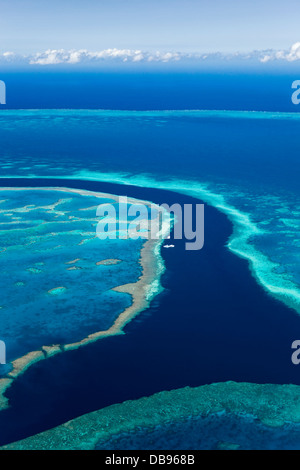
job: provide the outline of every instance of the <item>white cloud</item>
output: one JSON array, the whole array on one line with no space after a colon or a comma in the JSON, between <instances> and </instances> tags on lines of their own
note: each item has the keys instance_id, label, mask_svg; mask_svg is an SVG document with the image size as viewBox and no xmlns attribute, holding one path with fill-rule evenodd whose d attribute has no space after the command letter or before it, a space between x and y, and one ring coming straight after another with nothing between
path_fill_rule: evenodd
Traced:
<instances>
[{"instance_id":1,"label":"white cloud","mask_svg":"<svg viewBox=\"0 0 300 470\"><path fill-rule=\"evenodd\" d=\"M272 60L271 56L269 55L264 55L260 60L260 62L265 63L270 61L271 60Z\"/></svg>"},{"instance_id":2,"label":"white cloud","mask_svg":"<svg viewBox=\"0 0 300 470\"><path fill-rule=\"evenodd\" d=\"M201 54L169 51L165 52L158 51L154 52L144 51L137 49L120 49L114 48L97 51L89 51L85 49L73 50L58 49L48 50L31 55L19 55L9 51L0 54L0 63L4 63L19 62L32 65L38 65L42 66L64 64L75 64L98 63L108 61L122 62L126 63L159 62L163 63L183 61L187 61L197 63L210 60L221 60L226 61L241 60L245 61L250 60L263 63L280 60L290 62L300 60L300 42L296 42L289 50L260 50L247 53L241 53L223 54L220 52Z\"/></svg>"},{"instance_id":3,"label":"white cloud","mask_svg":"<svg viewBox=\"0 0 300 470\"><path fill-rule=\"evenodd\" d=\"M1 54L0 52L0 62L2 58L2 61L9 62L14 61L16 57L16 53L15 55L13 52L8 51Z\"/></svg>"},{"instance_id":4,"label":"white cloud","mask_svg":"<svg viewBox=\"0 0 300 470\"><path fill-rule=\"evenodd\" d=\"M164 53L157 52L154 54L140 50L120 49L112 48L114 49L107 49L100 51L93 52L85 50L73 50L67 51L62 49L60 50L48 50L42 53L38 53L33 56L28 58L30 65L52 65L64 63L67 64L75 64L83 62L91 62L107 60L114 60L126 62L130 61L133 62L152 61L163 62L167 62L180 59L186 56L183 54L170 52Z\"/></svg>"},{"instance_id":5,"label":"white cloud","mask_svg":"<svg viewBox=\"0 0 300 470\"><path fill-rule=\"evenodd\" d=\"M293 44L288 54L284 55L284 52L280 51L282 52L277 53L277 58L284 58L289 61L293 61L298 60L300 59L300 42L295 42L297 43Z\"/></svg>"},{"instance_id":6,"label":"white cloud","mask_svg":"<svg viewBox=\"0 0 300 470\"><path fill-rule=\"evenodd\" d=\"M300 60L300 42L297 42L293 44L289 50L270 51L266 54L259 58L260 62L267 62L277 60L283 60L289 62L293 62L299 60Z\"/></svg>"},{"instance_id":7,"label":"white cloud","mask_svg":"<svg viewBox=\"0 0 300 470\"><path fill-rule=\"evenodd\" d=\"M66 51L62 49L60 50L48 50L42 53L38 53L29 59L29 64L34 65L36 64L41 65L53 65L62 63L66 63L73 64L81 62L82 51Z\"/></svg>"}]
</instances>

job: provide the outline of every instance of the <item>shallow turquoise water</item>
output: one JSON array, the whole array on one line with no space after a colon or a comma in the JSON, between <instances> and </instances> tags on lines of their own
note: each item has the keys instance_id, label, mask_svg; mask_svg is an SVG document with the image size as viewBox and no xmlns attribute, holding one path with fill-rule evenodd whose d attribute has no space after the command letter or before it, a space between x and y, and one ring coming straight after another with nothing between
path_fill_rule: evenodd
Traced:
<instances>
[{"instance_id":1,"label":"shallow turquoise water","mask_svg":"<svg viewBox=\"0 0 300 470\"><path fill-rule=\"evenodd\" d=\"M0 190L0 266L1 274L0 297L0 325L1 339L5 341L9 361L44 345L72 343L85 338L88 334L108 329L121 312L131 304L131 295L124 293L114 292L112 288L131 282L136 282L142 272L139 263L142 240L100 239L96 237L96 225L99 220L96 216L96 209L99 204L105 202L116 204L113 200L55 190L47 191L31 189L27 190ZM98 262L106 259L118 259L122 261L115 265L97 265Z\"/></svg>"}]
</instances>

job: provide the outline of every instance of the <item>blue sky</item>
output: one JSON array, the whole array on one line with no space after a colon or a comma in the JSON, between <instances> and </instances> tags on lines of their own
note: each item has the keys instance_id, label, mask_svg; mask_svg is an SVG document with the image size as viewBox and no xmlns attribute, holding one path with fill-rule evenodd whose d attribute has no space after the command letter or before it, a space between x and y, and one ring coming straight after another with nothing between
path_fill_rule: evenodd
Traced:
<instances>
[{"instance_id":1,"label":"blue sky","mask_svg":"<svg viewBox=\"0 0 300 470\"><path fill-rule=\"evenodd\" d=\"M80 49L99 50L109 48L136 48L146 50L172 50L206 52L220 51L224 52L247 51L272 48L277 49L287 48L300 39L299 19L300 15L300 1L293 0L150 0L0 0L0 43L1 51L11 51L21 53L31 53L48 49Z\"/></svg>"},{"instance_id":2,"label":"blue sky","mask_svg":"<svg viewBox=\"0 0 300 470\"><path fill-rule=\"evenodd\" d=\"M262 62L286 59L290 62L300 60L300 30L299 26L300 10L300 0L120 0L0 0L0 64L24 61L28 64L47 65L99 62L109 59L117 60L121 62L172 62L185 60L188 54L203 54L206 61L206 54L222 53L224 58L239 51L243 59L248 58ZM256 50L265 51L258 56L252 54ZM200 62L200 58L196 56L196 61ZM245 54L253 52L249 57Z\"/></svg>"}]
</instances>

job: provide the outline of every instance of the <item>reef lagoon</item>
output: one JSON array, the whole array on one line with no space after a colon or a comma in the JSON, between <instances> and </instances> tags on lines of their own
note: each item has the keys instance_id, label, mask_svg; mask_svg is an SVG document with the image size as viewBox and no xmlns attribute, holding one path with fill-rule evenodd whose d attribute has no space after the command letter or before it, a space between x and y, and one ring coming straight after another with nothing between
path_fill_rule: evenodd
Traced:
<instances>
[{"instance_id":1,"label":"reef lagoon","mask_svg":"<svg viewBox=\"0 0 300 470\"><path fill-rule=\"evenodd\" d=\"M119 224L121 220L118 196L67 188L45 188L0 188L0 241L1 249L0 264L2 280L0 291L1 305L0 330L7 349L7 364L0 366L0 389L2 393L0 401L2 407L8 406L3 394L17 376L22 373L33 363L110 335L121 334L126 323L147 306L151 298L160 288L159 278L162 271L162 265L158 248L161 240L121 238L114 233L102 240L97 237L96 228L100 218L95 215L99 205L114 207L117 215L116 232L120 233ZM126 213L130 204L144 204L149 207L149 202L130 199L123 203ZM131 223L127 219L126 228Z\"/></svg>"}]
</instances>

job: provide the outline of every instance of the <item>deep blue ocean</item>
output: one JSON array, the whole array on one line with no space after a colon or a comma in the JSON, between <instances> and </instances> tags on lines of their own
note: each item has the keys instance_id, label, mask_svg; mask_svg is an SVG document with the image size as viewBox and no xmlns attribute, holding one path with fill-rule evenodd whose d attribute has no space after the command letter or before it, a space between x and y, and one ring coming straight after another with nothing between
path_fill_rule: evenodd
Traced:
<instances>
[{"instance_id":1,"label":"deep blue ocean","mask_svg":"<svg viewBox=\"0 0 300 470\"><path fill-rule=\"evenodd\" d=\"M62 109L66 108L77 109L155 110L178 109L202 109L298 112L298 107L291 102L292 81L299 79L297 67L287 70L254 70L229 69L185 70L128 70L124 73L121 69L80 71L71 72L62 70L43 68L37 71L23 70L8 71L3 68L0 79L5 81L7 90L6 109Z\"/></svg>"},{"instance_id":2,"label":"deep blue ocean","mask_svg":"<svg viewBox=\"0 0 300 470\"><path fill-rule=\"evenodd\" d=\"M299 230L300 226L299 151L300 116L291 101L291 82L298 77L249 75L233 73L225 76L220 74L158 75L56 75L52 74L3 76L8 86L8 109L0 109L0 148L1 186L67 186L127 195L159 203L204 201L205 205L205 247L199 252L185 252L183 241L176 241L174 250L161 249L167 267L161 282L165 290L152 301L150 308L126 326L126 335L103 340L76 351L66 353L33 365L7 392L13 407L0 413L1 444L54 426L81 414L115 403L148 395L158 391L229 380L263 383L300 383L300 368L291 363L291 343L299 338L300 306Z\"/></svg>"}]
</instances>

